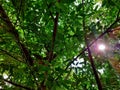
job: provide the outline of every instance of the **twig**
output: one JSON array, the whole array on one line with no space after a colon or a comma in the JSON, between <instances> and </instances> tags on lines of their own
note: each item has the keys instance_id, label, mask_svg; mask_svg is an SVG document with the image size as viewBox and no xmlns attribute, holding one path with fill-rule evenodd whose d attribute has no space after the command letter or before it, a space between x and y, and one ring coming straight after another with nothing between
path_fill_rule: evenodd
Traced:
<instances>
[{"instance_id":1,"label":"twig","mask_svg":"<svg viewBox=\"0 0 120 90\"><path fill-rule=\"evenodd\" d=\"M72 69L71 67L70 70L65 77L64 81L65 79L66 81L69 77L71 73Z\"/></svg>"},{"instance_id":2,"label":"twig","mask_svg":"<svg viewBox=\"0 0 120 90\"><path fill-rule=\"evenodd\" d=\"M20 62L25 63L14 56L9 53L8 51L1 49L0 50L1 51L14 59Z\"/></svg>"},{"instance_id":3,"label":"twig","mask_svg":"<svg viewBox=\"0 0 120 90\"><path fill-rule=\"evenodd\" d=\"M11 81L6 80L8 79L3 79L4 81L13 85L17 87L18 87L28 90L34 90L32 88L21 85Z\"/></svg>"},{"instance_id":4,"label":"twig","mask_svg":"<svg viewBox=\"0 0 120 90\"><path fill-rule=\"evenodd\" d=\"M119 19L120 9L119 9L117 14L116 19Z\"/></svg>"},{"instance_id":5,"label":"twig","mask_svg":"<svg viewBox=\"0 0 120 90\"><path fill-rule=\"evenodd\" d=\"M55 19L52 13L50 10L51 4L50 4L49 5L47 4L47 7L48 7L51 18L53 19L54 22L54 19ZM46 2L47 3L47 2Z\"/></svg>"}]
</instances>

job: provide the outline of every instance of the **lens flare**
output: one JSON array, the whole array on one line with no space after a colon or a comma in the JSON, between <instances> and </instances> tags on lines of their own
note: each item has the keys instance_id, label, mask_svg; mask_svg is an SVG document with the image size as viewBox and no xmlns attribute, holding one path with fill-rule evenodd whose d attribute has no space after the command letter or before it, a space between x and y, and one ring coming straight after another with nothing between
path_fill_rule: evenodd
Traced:
<instances>
[{"instance_id":1,"label":"lens flare","mask_svg":"<svg viewBox=\"0 0 120 90\"><path fill-rule=\"evenodd\" d=\"M99 43L98 48L100 51L104 51L106 48L104 44L100 44Z\"/></svg>"}]
</instances>

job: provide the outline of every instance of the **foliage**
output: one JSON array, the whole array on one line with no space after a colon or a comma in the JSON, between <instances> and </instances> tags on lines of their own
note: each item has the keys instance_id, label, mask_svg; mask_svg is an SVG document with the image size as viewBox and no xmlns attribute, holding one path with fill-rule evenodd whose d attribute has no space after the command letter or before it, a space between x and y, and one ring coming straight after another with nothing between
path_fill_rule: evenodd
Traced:
<instances>
[{"instance_id":1,"label":"foliage","mask_svg":"<svg viewBox=\"0 0 120 90\"><path fill-rule=\"evenodd\" d=\"M92 46L100 39L101 39L110 46L110 45L114 47L116 43L118 43L120 33L118 33L116 38L114 34L115 27L119 26L120 16L119 18L120 9L120 5L119 7L120 2L117 0L1 0L0 3L0 89L11 90L15 89L18 90L24 89L29 90L98 90L98 85L91 63L89 54L86 48L85 48L87 43L89 49L90 47L94 63L95 70L96 70L102 85L103 90L117 90L120 88L119 83L120 85L119 74L115 71L114 65L108 62L111 60L119 60L119 50L115 55L114 49L105 51L105 52L96 53L96 51L92 50ZM74 62L77 61L77 63Z\"/></svg>"}]
</instances>

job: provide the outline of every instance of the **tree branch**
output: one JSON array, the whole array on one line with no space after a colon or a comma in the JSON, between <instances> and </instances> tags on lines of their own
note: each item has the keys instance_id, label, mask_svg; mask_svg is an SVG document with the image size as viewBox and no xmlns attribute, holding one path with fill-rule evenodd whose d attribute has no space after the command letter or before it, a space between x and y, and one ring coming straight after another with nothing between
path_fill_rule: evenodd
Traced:
<instances>
[{"instance_id":1,"label":"tree branch","mask_svg":"<svg viewBox=\"0 0 120 90\"><path fill-rule=\"evenodd\" d=\"M87 38L86 32L87 33L85 28L86 24L85 26L86 22L85 24L85 16L84 14L82 22L83 26L83 29L85 38L85 42L87 47L89 60L90 60L91 65L95 78L97 85L99 90L103 90L102 87L101 82L97 73L96 67L95 66L94 61L92 57L92 56L89 45ZM84 8L84 0L82 0L83 10L84 11L85 11Z\"/></svg>"},{"instance_id":2,"label":"tree branch","mask_svg":"<svg viewBox=\"0 0 120 90\"><path fill-rule=\"evenodd\" d=\"M33 66L34 62L33 64L33 60L27 47L22 43L21 43L18 32L16 30L9 18L5 12L1 5L0 6L0 14L3 19L3 20L6 24L8 27L8 32L14 36L15 38L15 40L19 47L23 55L23 57L26 61L26 63L27 63L31 73L36 83L35 74L34 76L34 70L33 72L32 67L29 66ZM38 84L36 84L36 85L37 85Z\"/></svg>"},{"instance_id":3,"label":"tree branch","mask_svg":"<svg viewBox=\"0 0 120 90\"><path fill-rule=\"evenodd\" d=\"M111 27L112 29L112 25L113 26L118 22L120 21L120 18L116 18L116 19L105 31L94 40L88 45L90 47L99 39L105 35L106 34L112 31ZM71 62L69 62L65 70L67 70L70 65L82 55L87 49L87 47L83 49Z\"/></svg>"},{"instance_id":4,"label":"tree branch","mask_svg":"<svg viewBox=\"0 0 120 90\"><path fill-rule=\"evenodd\" d=\"M98 87L99 90L103 90L102 87L99 77L97 73L97 71L95 67L94 61L92 57L90 49L87 43L88 54L89 58L92 68L93 72L95 76L95 77Z\"/></svg>"},{"instance_id":5,"label":"tree branch","mask_svg":"<svg viewBox=\"0 0 120 90\"><path fill-rule=\"evenodd\" d=\"M58 25L58 19L59 13L57 11L56 16L56 17L54 21L54 26L53 35L53 39L52 37L53 44L52 48L53 50L55 40L56 38L57 29Z\"/></svg>"},{"instance_id":6,"label":"tree branch","mask_svg":"<svg viewBox=\"0 0 120 90\"><path fill-rule=\"evenodd\" d=\"M33 65L33 61L31 56L30 55L29 51L25 46L25 45L20 42L20 40L19 35L17 31L13 25L9 18L5 12L2 6L0 4L0 14L4 21L8 27L9 28L8 31L10 33L15 37L15 40L19 47L23 55L23 56L28 64L31 66Z\"/></svg>"},{"instance_id":7,"label":"tree branch","mask_svg":"<svg viewBox=\"0 0 120 90\"><path fill-rule=\"evenodd\" d=\"M57 32L58 24L58 20L59 14L60 13L56 12L56 18L54 20L54 26L52 38L52 43L51 50L49 55L49 59L48 59L51 63L51 61L53 58L53 53L55 41Z\"/></svg>"},{"instance_id":8,"label":"tree branch","mask_svg":"<svg viewBox=\"0 0 120 90\"><path fill-rule=\"evenodd\" d=\"M6 80L8 79L3 79L4 81L13 85L17 87L18 87L28 90L34 90L29 87L24 86L11 81Z\"/></svg>"},{"instance_id":9,"label":"tree branch","mask_svg":"<svg viewBox=\"0 0 120 90\"><path fill-rule=\"evenodd\" d=\"M92 57L92 56L89 45L87 41L87 36L85 34L85 40L88 52L88 56L90 61L93 72L95 76L95 81L96 79L97 85L99 90L103 90L102 87L99 77L97 73L96 67L95 66L94 61ZM85 31L85 27L84 29L85 25L84 26L85 22L83 19L83 28L84 30L82 31Z\"/></svg>"}]
</instances>

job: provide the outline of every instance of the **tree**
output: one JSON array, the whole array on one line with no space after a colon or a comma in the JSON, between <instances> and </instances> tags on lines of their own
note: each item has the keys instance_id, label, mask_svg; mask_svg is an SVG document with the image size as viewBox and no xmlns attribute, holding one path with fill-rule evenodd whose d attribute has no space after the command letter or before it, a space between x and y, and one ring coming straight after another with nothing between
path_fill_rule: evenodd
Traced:
<instances>
[{"instance_id":1,"label":"tree","mask_svg":"<svg viewBox=\"0 0 120 90\"><path fill-rule=\"evenodd\" d=\"M119 55L120 49L119 44L119 40L120 32L119 34L120 12L120 2L116 0L45 0L1 0L0 3L0 80L0 88L10 90L15 89L22 90L103 90L110 90L114 89L117 90L120 88L119 83L120 83L119 76ZM106 50L100 51L97 47L101 42L106 44Z\"/></svg>"}]
</instances>

